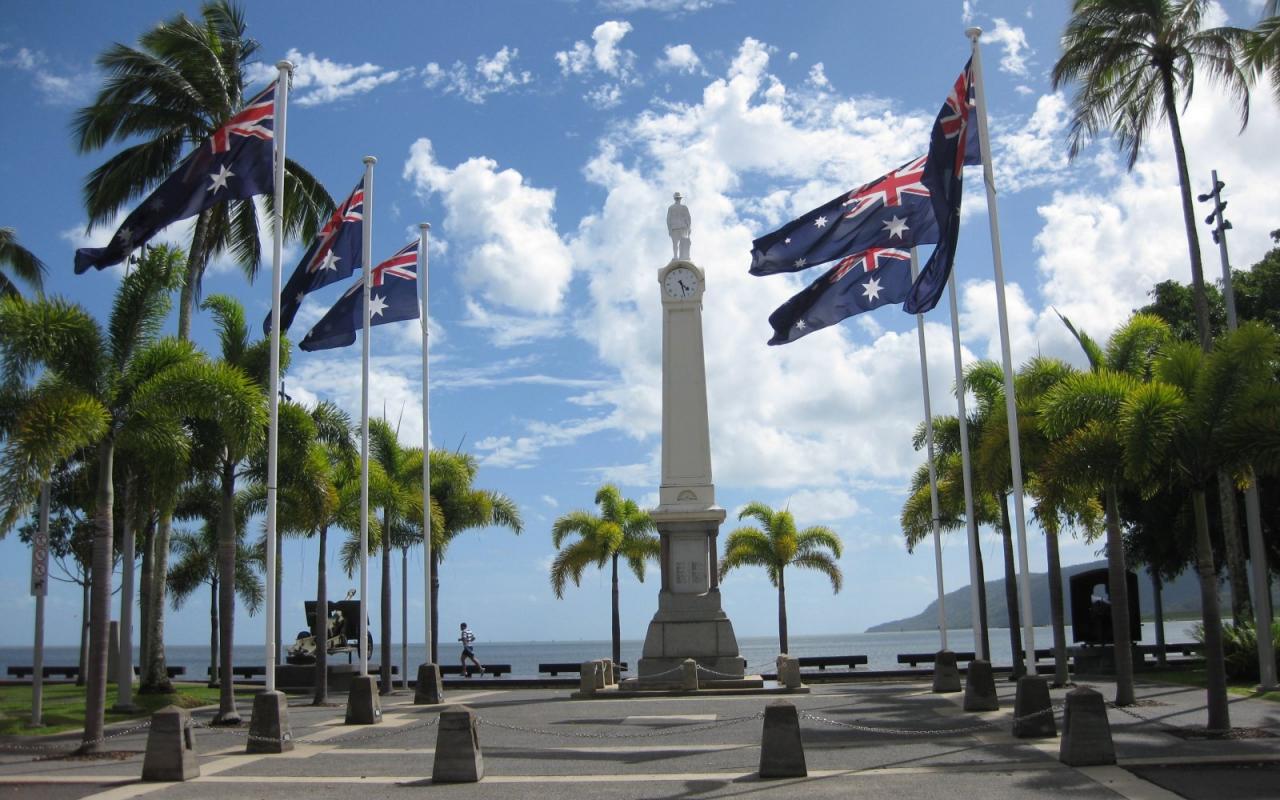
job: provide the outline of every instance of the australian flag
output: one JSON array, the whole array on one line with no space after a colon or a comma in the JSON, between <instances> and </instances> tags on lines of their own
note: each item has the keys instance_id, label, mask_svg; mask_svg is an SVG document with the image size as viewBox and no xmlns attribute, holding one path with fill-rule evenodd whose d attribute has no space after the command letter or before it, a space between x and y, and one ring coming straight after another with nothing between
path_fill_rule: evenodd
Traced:
<instances>
[{"instance_id":1,"label":"australian flag","mask_svg":"<svg viewBox=\"0 0 1280 800\"><path fill-rule=\"evenodd\" d=\"M281 332L288 330L306 294L327 285L347 278L357 269L362 267L363 207L364 182L362 178L346 201L336 208L298 264L282 291L281 302ZM264 334L270 334L271 318L269 313L263 323Z\"/></svg>"},{"instance_id":2,"label":"australian flag","mask_svg":"<svg viewBox=\"0 0 1280 800\"><path fill-rule=\"evenodd\" d=\"M901 248L874 247L857 254L845 257L812 284L789 300L770 315L769 322L775 332L767 344L774 345L786 344L822 328L835 324L848 317L888 304L901 303L911 285L910 250Z\"/></svg>"},{"instance_id":3,"label":"australian flag","mask_svg":"<svg viewBox=\"0 0 1280 800\"><path fill-rule=\"evenodd\" d=\"M971 142L978 141L973 110L974 90L970 60L956 81L933 125L929 153L922 181L929 191L939 234L937 247L913 284L904 301L903 310L912 314L928 312L935 307L944 290L952 269L960 224L963 166L967 163L980 163L980 159L973 159Z\"/></svg>"},{"instance_id":4,"label":"australian flag","mask_svg":"<svg viewBox=\"0 0 1280 800\"><path fill-rule=\"evenodd\" d=\"M132 250L149 241L157 232L174 222L194 216L218 202L230 199L243 199L273 191L273 155L275 82L252 100L182 161L174 172L167 178L127 217L106 247L78 249L75 258L75 273L80 274L92 267L100 269L122 262Z\"/></svg>"},{"instance_id":5,"label":"australian flag","mask_svg":"<svg viewBox=\"0 0 1280 800\"><path fill-rule=\"evenodd\" d=\"M853 191L839 196L753 242L751 274L759 276L801 270L876 247L908 248L938 241L929 189L923 183L927 158L920 157Z\"/></svg>"},{"instance_id":6,"label":"australian flag","mask_svg":"<svg viewBox=\"0 0 1280 800\"><path fill-rule=\"evenodd\" d=\"M419 312L417 275L416 270L419 244L416 240L370 271L370 326L418 318ZM360 276L300 343L301 349L308 352L348 346L356 341L356 331L363 329L363 276Z\"/></svg>"}]
</instances>

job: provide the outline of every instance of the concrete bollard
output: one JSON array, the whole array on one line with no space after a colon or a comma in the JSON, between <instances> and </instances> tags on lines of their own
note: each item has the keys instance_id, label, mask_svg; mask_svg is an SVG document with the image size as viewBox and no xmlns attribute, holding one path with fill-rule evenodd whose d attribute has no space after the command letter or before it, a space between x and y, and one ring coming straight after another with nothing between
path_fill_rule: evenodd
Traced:
<instances>
[{"instance_id":1,"label":"concrete bollard","mask_svg":"<svg viewBox=\"0 0 1280 800\"><path fill-rule=\"evenodd\" d=\"M1101 693L1091 689L1082 687L1067 693L1059 755L1059 761L1072 767L1110 765L1116 764L1116 753L1105 702Z\"/></svg>"},{"instance_id":2,"label":"concrete bollard","mask_svg":"<svg viewBox=\"0 0 1280 800\"><path fill-rule=\"evenodd\" d=\"M594 661L584 661L580 667L580 684L579 691L583 694L594 694L596 690L597 686L596 672L598 668L598 663Z\"/></svg>"},{"instance_id":3,"label":"concrete bollard","mask_svg":"<svg viewBox=\"0 0 1280 800\"><path fill-rule=\"evenodd\" d=\"M789 657L779 657L778 664L778 683L789 689L799 688L802 684L799 664L797 658Z\"/></svg>"},{"instance_id":4,"label":"concrete bollard","mask_svg":"<svg viewBox=\"0 0 1280 800\"><path fill-rule=\"evenodd\" d=\"M264 691L255 696L252 711L246 753L253 754L273 754L286 752L294 749L288 714L288 705L286 696L280 691Z\"/></svg>"},{"instance_id":5,"label":"concrete bollard","mask_svg":"<svg viewBox=\"0 0 1280 800\"><path fill-rule=\"evenodd\" d=\"M932 689L933 693L952 693L961 691L962 687L955 653L948 650L941 650L936 653Z\"/></svg>"},{"instance_id":6,"label":"concrete bollard","mask_svg":"<svg viewBox=\"0 0 1280 800\"><path fill-rule=\"evenodd\" d=\"M594 689L599 690L605 688L606 684L605 671L605 667L602 660L596 660L593 662L594 666L593 676L594 680Z\"/></svg>"},{"instance_id":7,"label":"concrete bollard","mask_svg":"<svg viewBox=\"0 0 1280 800\"><path fill-rule=\"evenodd\" d=\"M382 714L376 676L371 675L360 675L352 678L349 690L345 719L345 724L351 725L356 724L360 725L375 724L381 722Z\"/></svg>"},{"instance_id":8,"label":"concrete bollard","mask_svg":"<svg viewBox=\"0 0 1280 800\"><path fill-rule=\"evenodd\" d=\"M424 663L419 666L414 701L414 705L434 705L443 702L444 697L441 672L439 665L432 663Z\"/></svg>"},{"instance_id":9,"label":"concrete bollard","mask_svg":"<svg viewBox=\"0 0 1280 800\"><path fill-rule=\"evenodd\" d=\"M972 660L968 665L963 706L964 711L993 711L999 709L999 700L997 695L992 667L990 662L986 660Z\"/></svg>"},{"instance_id":10,"label":"concrete bollard","mask_svg":"<svg viewBox=\"0 0 1280 800\"><path fill-rule=\"evenodd\" d=\"M614 663L611 659L604 659L601 661L603 670L603 682L606 687L616 685L617 681Z\"/></svg>"},{"instance_id":11,"label":"concrete bollard","mask_svg":"<svg viewBox=\"0 0 1280 800\"><path fill-rule=\"evenodd\" d=\"M1015 699L1013 735L1020 738L1048 738L1057 736L1056 723L1054 719L1047 680L1038 676L1025 676L1018 679Z\"/></svg>"},{"instance_id":12,"label":"concrete bollard","mask_svg":"<svg viewBox=\"0 0 1280 800\"><path fill-rule=\"evenodd\" d=\"M200 771L195 752L193 731L190 714L186 709L171 705L152 713L141 779L148 782L186 781L199 776Z\"/></svg>"},{"instance_id":13,"label":"concrete bollard","mask_svg":"<svg viewBox=\"0 0 1280 800\"><path fill-rule=\"evenodd\" d=\"M441 711L434 756L432 783L455 783L478 782L484 778L484 767L482 753L478 737L477 719L474 710L464 705L447 706Z\"/></svg>"},{"instance_id":14,"label":"concrete bollard","mask_svg":"<svg viewBox=\"0 0 1280 800\"><path fill-rule=\"evenodd\" d=\"M763 727L759 771L759 778L784 778L807 777L807 772L796 707L791 703L779 701L766 705Z\"/></svg>"},{"instance_id":15,"label":"concrete bollard","mask_svg":"<svg viewBox=\"0 0 1280 800\"><path fill-rule=\"evenodd\" d=\"M693 659L685 659L681 665L681 689L693 691L698 691L699 685L697 662Z\"/></svg>"}]
</instances>

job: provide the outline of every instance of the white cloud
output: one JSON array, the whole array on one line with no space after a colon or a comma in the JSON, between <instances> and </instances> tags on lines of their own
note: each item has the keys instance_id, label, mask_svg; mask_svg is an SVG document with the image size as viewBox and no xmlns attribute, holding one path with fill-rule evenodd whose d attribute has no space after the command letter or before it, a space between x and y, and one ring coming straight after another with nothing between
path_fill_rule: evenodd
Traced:
<instances>
[{"instance_id":1,"label":"white cloud","mask_svg":"<svg viewBox=\"0 0 1280 800\"><path fill-rule=\"evenodd\" d=\"M788 54L787 58L789 62L793 62L799 59L799 55L796 51L792 51Z\"/></svg>"},{"instance_id":2,"label":"white cloud","mask_svg":"<svg viewBox=\"0 0 1280 800\"><path fill-rule=\"evenodd\" d=\"M389 70L367 62L357 65L339 63L312 53L303 54L295 48L290 48L285 58L294 64L292 90L298 93L290 98L300 106L321 105L371 91L379 86L412 76L413 69ZM277 74L275 66L259 62L251 65L246 74L250 84L274 80Z\"/></svg>"},{"instance_id":3,"label":"white cloud","mask_svg":"<svg viewBox=\"0 0 1280 800\"><path fill-rule=\"evenodd\" d=\"M592 34L592 45L578 39L571 50L556 52L554 56L564 76L574 75L587 80L597 74L608 76L611 80L592 89L584 96L588 103L598 108L609 108L617 105L626 86L639 83L634 71L636 57L634 52L620 47L620 42L633 29L629 21L609 20L597 25Z\"/></svg>"},{"instance_id":4,"label":"white cloud","mask_svg":"<svg viewBox=\"0 0 1280 800\"><path fill-rule=\"evenodd\" d=\"M796 518L797 525L804 527L847 519L863 511L856 498L843 489L834 488L821 490L802 490L791 493L782 505L790 510Z\"/></svg>"},{"instance_id":5,"label":"white cloud","mask_svg":"<svg viewBox=\"0 0 1280 800\"><path fill-rule=\"evenodd\" d=\"M600 0L599 5L604 10L626 13L631 13L639 11L654 11L673 15L677 14L690 13L711 8L717 5L727 2L727 0Z\"/></svg>"},{"instance_id":6,"label":"white cloud","mask_svg":"<svg viewBox=\"0 0 1280 800\"><path fill-rule=\"evenodd\" d=\"M811 67L808 78L808 82L815 87L819 89L829 89L831 85L825 73L824 63L818 62Z\"/></svg>"},{"instance_id":7,"label":"white cloud","mask_svg":"<svg viewBox=\"0 0 1280 800\"><path fill-rule=\"evenodd\" d=\"M559 503L556 498L549 495L542 495L541 500L551 508L559 508Z\"/></svg>"},{"instance_id":8,"label":"white cloud","mask_svg":"<svg viewBox=\"0 0 1280 800\"><path fill-rule=\"evenodd\" d=\"M566 331L561 320L551 317L532 317L516 315L506 315L494 312L469 297L467 301L467 317L461 324L466 327L482 330L486 332L491 343L498 347L509 347L543 339L559 337Z\"/></svg>"},{"instance_id":9,"label":"white cloud","mask_svg":"<svg viewBox=\"0 0 1280 800\"><path fill-rule=\"evenodd\" d=\"M0 67L8 67L30 74L35 87L45 102L52 105L75 105L87 102L91 98L97 79L93 73L58 74L48 68L48 59L42 51L22 47L16 48L6 43L0 43Z\"/></svg>"},{"instance_id":10,"label":"white cloud","mask_svg":"<svg viewBox=\"0 0 1280 800\"><path fill-rule=\"evenodd\" d=\"M435 162L431 140L422 137L412 145L402 176L412 182L419 196L441 195L446 214L442 226L462 267L462 285L484 299L528 315L544 315L558 312L572 273L572 258L556 229L551 215L555 204L555 190L532 187L513 169L502 169L491 159L476 156L451 169Z\"/></svg>"},{"instance_id":11,"label":"white cloud","mask_svg":"<svg viewBox=\"0 0 1280 800\"><path fill-rule=\"evenodd\" d=\"M690 44L679 44L665 46L663 57L657 61L656 65L660 70L691 74L703 72L701 60Z\"/></svg>"},{"instance_id":12,"label":"white cloud","mask_svg":"<svg viewBox=\"0 0 1280 800\"><path fill-rule=\"evenodd\" d=\"M489 95L507 92L531 83L534 79L529 71L513 69L513 65L519 54L518 49L503 46L491 57L479 56L473 68L469 68L459 60L447 69L434 62L429 63L424 69L424 84L429 88L439 88L445 93L455 93L470 103L482 104Z\"/></svg>"},{"instance_id":13,"label":"white cloud","mask_svg":"<svg viewBox=\"0 0 1280 800\"><path fill-rule=\"evenodd\" d=\"M1023 28L1009 25L1005 19L996 17L994 21L994 28L984 33L984 38L1004 48L999 67L1002 72L1025 77L1028 73L1026 62L1028 56L1034 52L1030 48Z\"/></svg>"},{"instance_id":14,"label":"white cloud","mask_svg":"<svg viewBox=\"0 0 1280 800\"><path fill-rule=\"evenodd\" d=\"M1065 176L1068 164L1064 143L1069 117L1069 109L1065 97L1060 93L1051 93L1038 98L1035 110L1018 128L1010 129L995 124L993 162L997 171L998 186L1003 190L1015 192L1034 186L1053 185Z\"/></svg>"}]
</instances>

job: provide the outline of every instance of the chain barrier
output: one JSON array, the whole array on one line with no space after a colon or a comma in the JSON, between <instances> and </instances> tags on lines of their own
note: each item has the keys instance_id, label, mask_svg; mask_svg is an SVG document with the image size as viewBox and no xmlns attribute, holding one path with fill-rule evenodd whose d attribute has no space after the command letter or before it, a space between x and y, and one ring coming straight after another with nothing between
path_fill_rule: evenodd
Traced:
<instances>
[{"instance_id":1,"label":"chain barrier","mask_svg":"<svg viewBox=\"0 0 1280 800\"><path fill-rule=\"evenodd\" d=\"M36 753L46 755L64 755L71 754L84 746L101 744L109 740L133 734L150 727L152 721L148 719L140 724L106 734L93 740L69 742L62 744L28 745L0 743L0 753Z\"/></svg>"},{"instance_id":2,"label":"chain barrier","mask_svg":"<svg viewBox=\"0 0 1280 800\"><path fill-rule=\"evenodd\" d=\"M1143 723L1160 727L1176 735L1198 734L1202 733L1206 736L1223 736L1231 734L1234 729L1215 729L1206 727L1177 725L1160 720L1156 720L1145 717L1134 711L1130 707L1117 705L1113 703L1107 703L1107 707L1138 720Z\"/></svg>"},{"instance_id":3,"label":"chain barrier","mask_svg":"<svg viewBox=\"0 0 1280 800\"><path fill-rule=\"evenodd\" d=\"M396 734L427 729L439 723L439 716L433 716L423 722L404 726L382 727L377 725L371 726L359 726L372 728L368 733L357 735L345 735L333 738L343 744L377 739ZM267 742L276 742L275 737L264 737L255 735L248 729L218 726L192 720L191 727L245 738L250 741Z\"/></svg>"},{"instance_id":4,"label":"chain barrier","mask_svg":"<svg viewBox=\"0 0 1280 800\"><path fill-rule=\"evenodd\" d=\"M733 680L742 680L743 675L730 674L717 671L699 664L696 669L700 673L706 673L711 675Z\"/></svg>"},{"instance_id":5,"label":"chain barrier","mask_svg":"<svg viewBox=\"0 0 1280 800\"><path fill-rule=\"evenodd\" d=\"M799 717L836 727L871 733L901 736L940 736L979 732L999 729L1009 723L982 722L971 726L935 729L902 729L867 726L835 720L805 711L799 711ZM1049 708L1019 717L1015 717L1009 721L1015 724L1060 711L1065 707L1062 703Z\"/></svg>"},{"instance_id":6,"label":"chain barrier","mask_svg":"<svg viewBox=\"0 0 1280 800\"><path fill-rule=\"evenodd\" d=\"M683 725L667 730L630 733L587 733L567 731L556 731L498 722L476 715L477 723L505 730L566 738L607 740L618 739L637 739L665 737L679 734L705 731L725 727L763 718L763 711L755 714L695 725Z\"/></svg>"}]
</instances>

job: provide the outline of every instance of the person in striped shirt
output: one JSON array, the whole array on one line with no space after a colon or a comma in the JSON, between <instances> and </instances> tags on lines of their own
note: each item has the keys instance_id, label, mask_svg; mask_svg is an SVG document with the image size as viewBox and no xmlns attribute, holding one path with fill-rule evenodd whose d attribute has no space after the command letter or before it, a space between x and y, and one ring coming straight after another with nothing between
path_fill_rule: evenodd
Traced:
<instances>
[{"instance_id":1,"label":"person in striped shirt","mask_svg":"<svg viewBox=\"0 0 1280 800\"><path fill-rule=\"evenodd\" d=\"M460 626L460 635L458 641L462 642L462 651L460 661L463 674L468 678L472 676L466 664L468 657L478 669L481 675L484 671L484 667L477 659L474 653L472 646L476 638L475 634L468 628L467 623L462 622Z\"/></svg>"}]
</instances>

